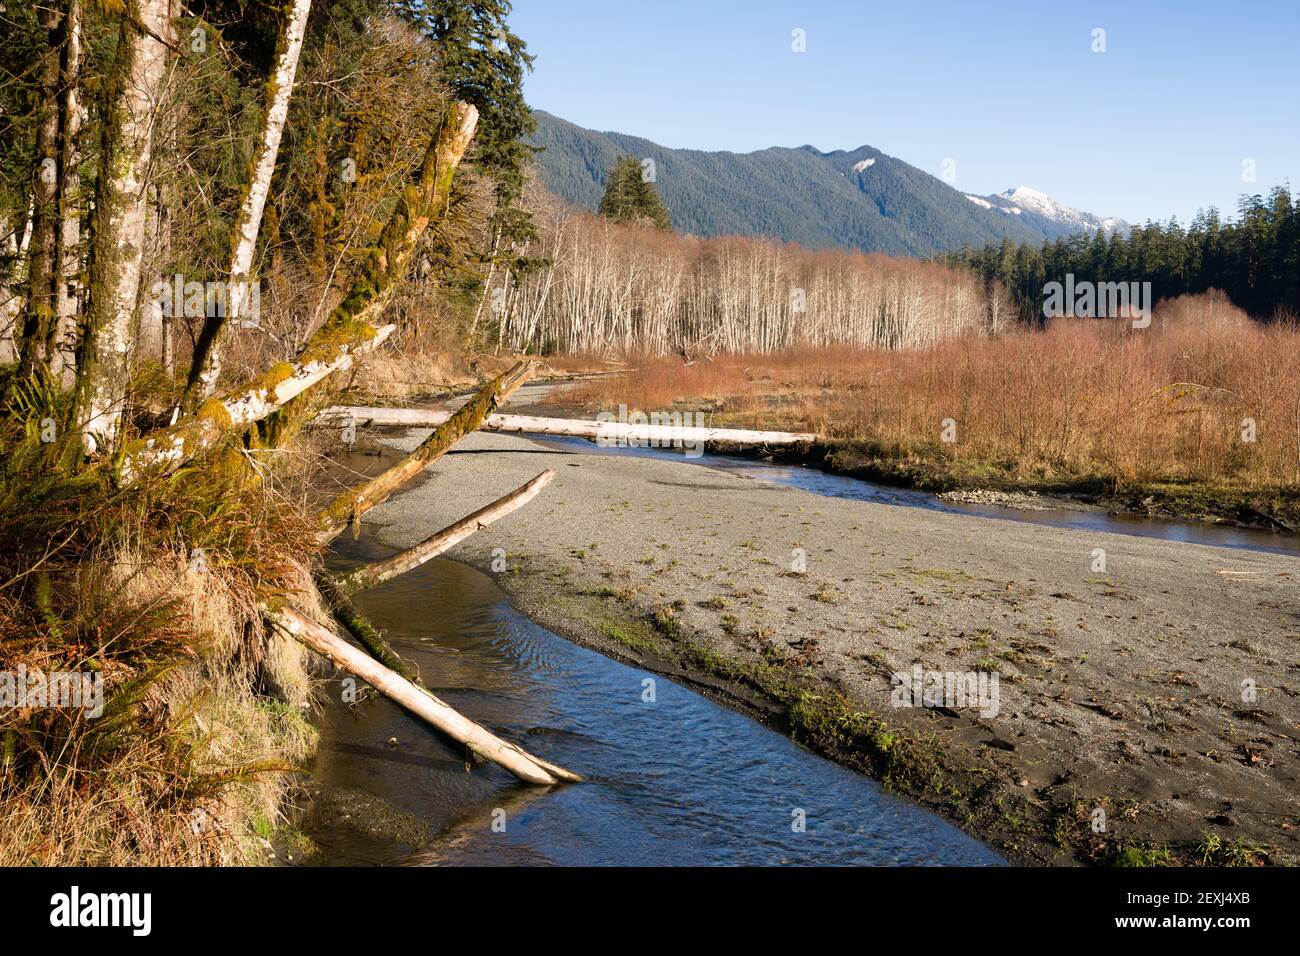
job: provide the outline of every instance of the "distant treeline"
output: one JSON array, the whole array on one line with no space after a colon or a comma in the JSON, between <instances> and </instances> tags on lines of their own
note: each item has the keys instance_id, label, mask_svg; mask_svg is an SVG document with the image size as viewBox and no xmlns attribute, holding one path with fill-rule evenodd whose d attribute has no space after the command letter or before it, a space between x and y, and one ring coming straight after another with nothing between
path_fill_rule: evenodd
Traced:
<instances>
[{"instance_id":1,"label":"distant treeline","mask_svg":"<svg viewBox=\"0 0 1300 956\"><path fill-rule=\"evenodd\" d=\"M1009 289L1025 322L1042 321L1045 283L1063 281L1067 273L1092 282L1150 281L1155 300L1217 288L1224 291L1236 305L1259 319L1300 314L1300 205L1287 186L1277 186L1264 198L1258 195L1241 197L1236 221L1223 222L1216 208L1199 214L1186 229L1173 219L1167 224L1150 223L1133 227L1128 236L1078 235L1042 244L992 243L978 249L966 248L939 258L946 265L968 267L987 282L999 281Z\"/></svg>"},{"instance_id":2,"label":"distant treeline","mask_svg":"<svg viewBox=\"0 0 1300 956\"><path fill-rule=\"evenodd\" d=\"M1011 300L997 283L987 284L965 272L922 260L836 250L815 251L766 239L731 237L701 239L643 226L614 223L595 216L554 208L549 215L534 211L539 229L541 267L521 277L509 276L492 290L490 323L494 324L498 344L514 350L553 353L643 354L776 351L798 344L903 347L925 347L963 333L995 331L1015 320Z\"/></svg>"}]
</instances>

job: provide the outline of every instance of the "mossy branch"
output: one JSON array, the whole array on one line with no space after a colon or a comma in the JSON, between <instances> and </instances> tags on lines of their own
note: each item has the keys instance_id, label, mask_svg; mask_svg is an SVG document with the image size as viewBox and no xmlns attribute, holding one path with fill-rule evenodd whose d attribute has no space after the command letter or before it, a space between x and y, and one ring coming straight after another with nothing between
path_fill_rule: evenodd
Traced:
<instances>
[{"instance_id":1,"label":"mossy branch","mask_svg":"<svg viewBox=\"0 0 1300 956\"><path fill-rule=\"evenodd\" d=\"M332 614L365 648L374 659L426 691L416 666L409 663L396 652L375 626L359 612L335 578L322 571L315 575L317 586Z\"/></svg>"},{"instance_id":2,"label":"mossy branch","mask_svg":"<svg viewBox=\"0 0 1300 956\"><path fill-rule=\"evenodd\" d=\"M207 400L194 416L184 419L172 426L148 433L125 446L119 470L119 481L128 485L148 470L163 474L172 472L190 460L212 449L235 427L259 422L337 370L349 367L356 355L372 350L382 343L395 328L391 325L376 329L364 323L356 323L348 327L324 328L313 337L294 363L280 363L252 381L222 397Z\"/></svg>"},{"instance_id":3,"label":"mossy branch","mask_svg":"<svg viewBox=\"0 0 1300 956\"><path fill-rule=\"evenodd\" d=\"M446 422L436 428L419 446L396 465L378 476L337 496L321 513L320 544L328 543L346 528L349 523L388 498L395 491L448 451L464 437L477 429L488 416L533 374L534 364L523 360L503 375L489 382Z\"/></svg>"}]
</instances>

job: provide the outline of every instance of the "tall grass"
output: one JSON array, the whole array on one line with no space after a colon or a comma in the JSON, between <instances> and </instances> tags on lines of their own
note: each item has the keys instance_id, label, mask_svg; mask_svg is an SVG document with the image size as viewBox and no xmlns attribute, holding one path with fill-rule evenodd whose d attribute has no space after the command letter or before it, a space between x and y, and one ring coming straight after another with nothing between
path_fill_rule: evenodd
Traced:
<instances>
[{"instance_id":1,"label":"tall grass","mask_svg":"<svg viewBox=\"0 0 1300 956\"><path fill-rule=\"evenodd\" d=\"M1245 486L1300 487L1300 331L1294 323L1257 324L1217 293L1163 302L1150 329L1135 329L1117 322L1058 320L1044 331L1021 330L996 337L969 336L917 350L797 348L769 355L727 355L686 365L681 360L648 359L626 377L588 385L581 398L594 406L624 403L650 411L681 403L714 406L738 424L807 428L835 440L869 442L900 455L919 453L995 464L1010 475L1033 479L1106 478L1120 484L1169 480L1191 480ZM956 442L943 442L945 420L954 423Z\"/></svg>"},{"instance_id":2,"label":"tall grass","mask_svg":"<svg viewBox=\"0 0 1300 956\"><path fill-rule=\"evenodd\" d=\"M97 717L85 709L48 706L0 709L0 865L65 864L197 864L254 860L260 856L250 822L274 819L294 769L311 750L312 730L301 714L309 699L305 650L266 634L256 609L257 595L302 591L311 579L297 558L307 522L300 511L234 466L183 470L174 477L122 490L101 469L75 467L78 437L47 432L42 423L63 421L59 390L34 382L0 382L0 639L0 672L69 672L103 677L104 711Z\"/></svg>"}]
</instances>

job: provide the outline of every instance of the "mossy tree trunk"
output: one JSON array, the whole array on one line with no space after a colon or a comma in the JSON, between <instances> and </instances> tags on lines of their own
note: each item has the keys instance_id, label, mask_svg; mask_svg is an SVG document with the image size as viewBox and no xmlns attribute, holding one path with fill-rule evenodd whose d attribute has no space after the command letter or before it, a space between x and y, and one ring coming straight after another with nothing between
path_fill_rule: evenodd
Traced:
<instances>
[{"instance_id":1,"label":"mossy tree trunk","mask_svg":"<svg viewBox=\"0 0 1300 956\"><path fill-rule=\"evenodd\" d=\"M151 432L133 441L124 449L119 470L119 478L124 484L133 481L143 472L170 473L192 459L214 448L232 429L262 421L335 371L351 366L354 356L379 346L395 328L390 325L376 329L364 324L326 340L314 340L294 363L279 363L252 381L220 397L214 397L203 403L195 414L182 419L174 425Z\"/></svg>"},{"instance_id":2,"label":"mossy tree trunk","mask_svg":"<svg viewBox=\"0 0 1300 956\"><path fill-rule=\"evenodd\" d=\"M428 438L396 465L370 480L337 496L321 513L322 529L319 536L320 543L328 543L365 512L384 501L395 491L448 451L464 437L477 429L489 415L530 377L534 368L531 362L519 362L503 375L489 382L444 423L436 427Z\"/></svg>"},{"instance_id":3,"label":"mossy tree trunk","mask_svg":"<svg viewBox=\"0 0 1300 956\"><path fill-rule=\"evenodd\" d=\"M429 144L418 177L401 191L394 211L384 225L375 245L362 251L361 262L347 294L305 346L299 357L313 354L313 350L329 352L337 342L365 334L388 306L408 272L415 249L430 222L443 216L450 201L454 173L473 139L478 116L475 106L453 102ZM295 402L278 411L265 430L264 442L269 445L283 445L293 437L312 411L305 402Z\"/></svg>"},{"instance_id":4,"label":"mossy tree trunk","mask_svg":"<svg viewBox=\"0 0 1300 956\"><path fill-rule=\"evenodd\" d=\"M426 151L418 179L404 188L396 208L374 246L365 251L357 276L343 300L326 320L326 329L354 322L372 322L388 305L397 287L406 275L418 241L431 221L443 215L449 203L454 174L472 140L479 113L471 104L453 103Z\"/></svg>"},{"instance_id":5,"label":"mossy tree trunk","mask_svg":"<svg viewBox=\"0 0 1300 956\"><path fill-rule=\"evenodd\" d=\"M103 126L99 173L91 229L89 298L83 322L76 378L75 426L79 429L90 453L113 443L119 431L131 357L134 319L138 301L146 216L147 178L152 152L153 119L159 103L169 51L162 38L171 35L171 0L127 0L121 19L117 54L106 84L106 114Z\"/></svg>"},{"instance_id":6,"label":"mossy tree trunk","mask_svg":"<svg viewBox=\"0 0 1300 956\"><path fill-rule=\"evenodd\" d=\"M294 362L276 366L251 383L203 403L195 414L170 427L152 432L133 443L123 456L120 479L131 482L144 470L171 471L214 446L233 427L263 420L336 370L350 366L355 354L376 347L393 331L393 325L376 329L371 323L383 312L406 273L414 248L433 216L443 211L449 199L453 175L471 141L477 121L477 110L470 105L454 102L429 147L418 180L404 189L396 208L383 229L377 246L370 249L346 297L299 353Z\"/></svg>"},{"instance_id":7,"label":"mossy tree trunk","mask_svg":"<svg viewBox=\"0 0 1300 956\"><path fill-rule=\"evenodd\" d=\"M54 316L47 340L47 351L51 372L70 385L75 358L79 302L78 287L82 267L80 225L81 212L79 163L80 159L79 138L82 122L79 88L81 64L83 19L82 0L68 0L64 24L59 101L58 228L55 245L56 286Z\"/></svg>"},{"instance_id":8,"label":"mossy tree trunk","mask_svg":"<svg viewBox=\"0 0 1300 956\"><path fill-rule=\"evenodd\" d=\"M228 278L229 300L225 315L208 316L197 340L181 405L184 413L193 414L201 402L212 395L220 375L222 338L249 318L246 308L250 297L246 293L261 224L287 116L312 0L292 0L287 10L279 36L274 67L266 86L264 109L256 154L251 164L243 198L232 235L232 247Z\"/></svg>"},{"instance_id":9,"label":"mossy tree trunk","mask_svg":"<svg viewBox=\"0 0 1300 956\"><path fill-rule=\"evenodd\" d=\"M0 219L0 233L3 237L4 271L0 278L0 364L12 363L18 359L19 335L18 325L25 300L25 265L23 261L28 247L30 214L11 223Z\"/></svg>"},{"instance_id":10,"label":"mossy tree trunk","mask_svg":"<svg viewBox=\"0 0 1300 956\"><path fill-rule=\"evenodd\" d=\"M20 345L20 366L25 373L47 366L49 332L54 323L58 283L56 263L56 233L58 228L59 98L61 50L66 19L51 3L38 8L39 23L49 35L49 46L40 65L41 89L36 134L36 153L32 184L33 208L28 275L28 291Z\"/></svg>"}]
</instances>

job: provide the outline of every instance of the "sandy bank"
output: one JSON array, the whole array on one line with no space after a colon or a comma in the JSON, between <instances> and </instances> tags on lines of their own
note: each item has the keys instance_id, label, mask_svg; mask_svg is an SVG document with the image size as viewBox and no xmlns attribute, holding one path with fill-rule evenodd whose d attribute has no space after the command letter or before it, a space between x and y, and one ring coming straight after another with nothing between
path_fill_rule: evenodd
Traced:
<instances>
[{"instance_id":1,"label":"sandy bank","mask_svg":"<svg viewBox=\"0 0 1300 956\"><path fill-rule=\"evenodd\" d=\"M1300 638L1300 559L955 515L824 497L683 463L564 453L518 437L478 434L432 468L433 479L372 512L387 544L406 546L550 467L558 478L537 501L450 553L491 572L529 614L557 632L684 679L776 723L835 758L874 773L936 808L1014 858L1043 862L1106 861L1128 847L1168 846L1186 858L1211 836L1265 846L1274 862L1297 856L1297 642ZM956 708L896 708L892 675L924 671L998 674L997 716ZM397 441L408 448L424 435L414 431Z\"/></svg>"}]
</instances>

